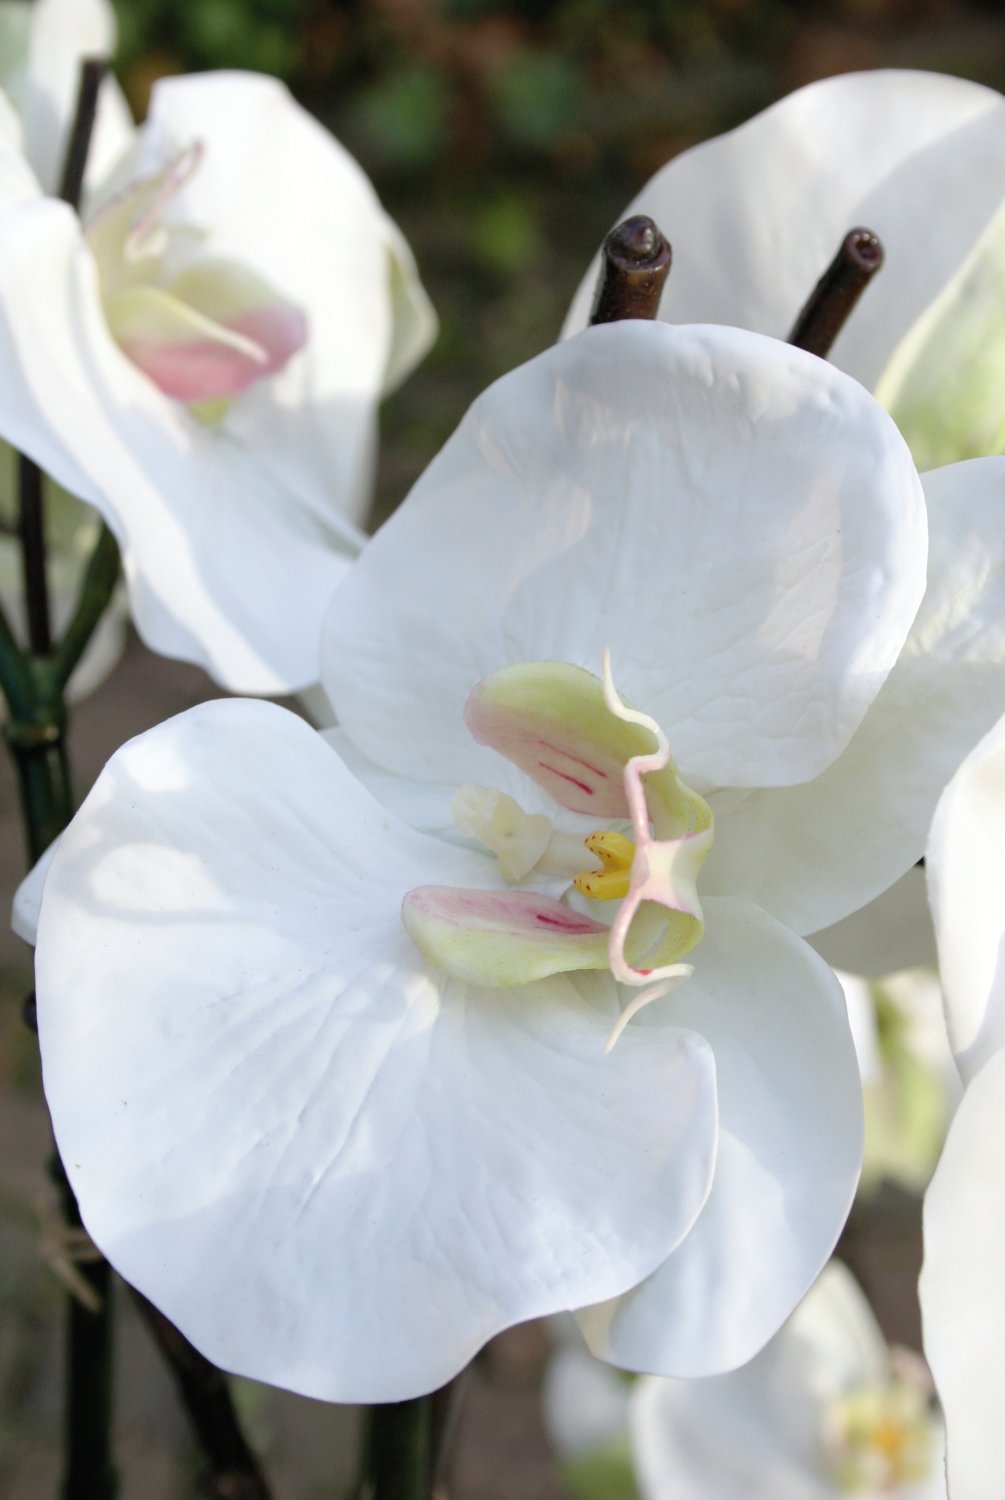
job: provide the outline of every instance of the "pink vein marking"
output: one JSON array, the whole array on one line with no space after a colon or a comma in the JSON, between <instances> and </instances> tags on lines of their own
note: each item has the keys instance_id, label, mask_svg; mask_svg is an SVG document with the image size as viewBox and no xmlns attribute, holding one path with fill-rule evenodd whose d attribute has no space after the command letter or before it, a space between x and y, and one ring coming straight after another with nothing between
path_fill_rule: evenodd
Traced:
<instances>
[{"instance_id":1,"label":"pink vein marking","mask_svg":"<svg viewBox=\"0 0 1005 1500\"><path fill-rule=\"evenodd\" d=\"M592 934L595 929L591 923L568 921L547 915L539 912L535 914L535 920L540 923L573 933L585 933Z\"/></svg>"},{"instance_id":2,"label":"pink vein marking","mask_svg":"<svg viewBox=\"0 0 1005 1500\"><path fill-rule=\"evenodd\" d=\"M538 764L541 769L550 773L570 783L588 795L594 795L594 788L586 783L539 760Z\"/></svg>"},{"instance_id":3,"label":"pink vein marking","mask_svg":"<svg viewBox=\"0 0 1005 1500\"><path fill-rule=\"evenodd\" d=\"M577 764L601 779L608 780L608 773L590 762L574 755L566 749L545 740L539 737L539 743L545 750L552 751L570 760L573 764Z\"/></svg>"}]
</instances>

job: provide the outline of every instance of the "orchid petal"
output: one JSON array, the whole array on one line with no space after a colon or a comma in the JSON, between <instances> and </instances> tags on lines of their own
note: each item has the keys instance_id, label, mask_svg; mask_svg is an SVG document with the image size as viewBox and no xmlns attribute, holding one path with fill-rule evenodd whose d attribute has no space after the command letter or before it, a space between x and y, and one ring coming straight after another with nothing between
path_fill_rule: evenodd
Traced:
<instances>
[{"instance_id":1,"label":"orchid petal","mask_svg":"<svg viewBox=\"0 0 1005 1500\"><path fill-rule=\"evenodd\" d=\"M964 1081L970 1078L1005 1041L1005 966L1002 962L1005 932L1005 718L992 729L964 761L941 797L932 824L926 856L926 869L935 928L950 1043Z\"/></svg>"},{"instance_id":2,"label":"orchid petal","mask_svg":"<svg viewBox=\"0 0 1005 1500\"><path fill-rule=\"evenodd\" d=\"M1005 710L1005 459L994 457L951 466L923 476L931 530L928 589L900 659L848 748L817 780L791 788L709 796L716 822L716 844L703 873L703 891L747 895L798 932L812 933L834 924L876 897L918 862L939 794L967 752ZM826 879L807 880L810 869L826 871Z\"/></svg>"},{"instance_id":3,"label":"orchid petal","mask_svg":"<svg viewBox=\"0 0 1005 1500\"><path fill-rule=\"evenodd\" d=\"M925 1349L946 1418L948 1488L954 1500L994 1500L1000 1493L1005 1457L1005 1427L1001 1421L1002 1351L1005 1346L1005 1307L1001 1293L1001 1269L1005 1259L1005 1211L1001 1151L1005 1130L1005 1051L995 1052L970 1081L952 1123L924 1204L924 1263L919 1284Z\"/></svg>"},{"instance_id":4,"label":"orchid petal","mask_svg":"<svg viewBox=\"0 0 1005 1500\"><path fill-rule=\"evenodd\" d=\"M958 460L1003 453L1005 446L1005 328L1000 312L1005 299L1005 206L998 211L961 266L900 343L876 387L876 398L890 411L909 444L919 469L932 469Z\"/></svg>"},{"instance_id":5,"label":"orchid petal","mask_svg":"<svg viewBox=\"0 0 1005 1500\"><path fill-rule=\"evenodd\" d=\"M99 508L120 541L134 619L142 636L156 651L197 661L231 689L278 692L317 680L319 621L352 543L319 523L257 463L255 454L204 429L155 389L115 346L104 320L92 261L68 209L49 200L10 209L0 250L0 369L6 394L0 415L3 436L46 468L63 486Z\"/></svg>"},{"instance_id":6,"label":"orchid petal","mask_svg":"<svg viewBox=\"0 0 1005 1500\"><path fill-rule=\"evenodd\" d=\"M78 93L81 62L88 57L111 58L116 50L115 12L107 0L33 0L29 6L4 5L5 21L11 21L6 12L26 12L14 22L24 33L15 68L4 77L3 86L11 96L21 116L26 154L47 193L57 190ZM128 107L114 78L103 80L88 156L87 181L100 181L134 133Z\"/></svg>"},{"instance_id":7,"label":"orchid petal","mask_svg":"<svg viewBox=\"0 0 1005 1500\"><path fill-rule=\"evenodd\" d=\"M414 256L399 228L385 214L383 222L388 258L392 315L391 326L391 342L384 373L383 394L390 394L399 387L428 351L435 339L438 324L433 306L420 281Z\"/></svg>"},{"instance_id":8,"label":"orchid petal","mask_svg":"<svg viewBox=\"0 0 1005 1500\"><path fill-rule=\"evenodd\" d=\"M40 192L39 184L23 153L20 123L13 109L4 94L0 91L0 209L4 209L24 200L37 197Z\"/></svg>"},{"instance_id":9,"label":"orchid petal","mask_svg":"<svg viewBox=\"0 0 1005 1500\"><path fill-rule=\"evenodd\" d=\"M908 871L872 901L832 926L813 933L808 940L831 967L874 980L907 969L936 966L937 960L934 931L926 891L924 870L913 865Z\"/></svg>"},{"instance_id":10,"label":"orchid petal","mask_svg":"<svg viewBox=\"0 0 1005 1500\"><path fill-rule=\"evenodd\" d=\"M11 927L16 936L34 948L36 942L39 916L45 881L59 842L58 837L44 852L17 887L12 907Z\"/></svg>"},{"instance_id":11,"label":"orchid petal","mask_svg":"<svg viewBox=\"0 0 1005 1500\"><path fill-rule=\"evenodd\" d=\"M664 726L684 774L694 785L784 783L818 773L846 743L892 664L920 600L925 542L920 488L899 434L860 388L815 358L735 330L628 323L593 329L541 355L488 390L337 592L327 621L324 684L345 732L369 759L413 780L483 784L477 747L457 732L472 684L511 663L550 660L596 670L605 646L611 648L621 690Z\"/></svg>"},{"instance_id":12,"label":"orchid petal","mask_svg":"<svg viewBox=\"0 0 1005 1500\"><path fill-rule=\"evenodd\" d=\"M45 882L36 963L45 1085L61 1149L89 1231L114 1264L219 1365L325 1399L375 1401L411 1397L446 1381L501 1327L597 1295L614 1295L647 1274L689 1229L708 1191L716 1141L714 1068L707 1044L676 1027L627 1035L611 1058L601 1048L617 1006L606 976L557 977L501 994L448 981L420 957L400 923L401 895L425 876L450 884L492 884L489 857L436 843L397 824L349 776L330 749L302 721L268 704L229 701L198 707L129 743L113 758L65 835Z\"/></svg>"},{"instance_id":13,"label":"orchid petal","mask_svg":"<svg viewBox=\"0 0 1005 1500\"><path fill-rule=\"evenodd\" d=\"M717 321L784 338L849 229L862 224L880 234L887 262L837 340L828 358L871 388L901 340L956 270L999 206L1005 174L1005 103L999 93L965 80L921 72L878 70L823 79L795 92L734 131L682 153L655 175L620 216L642 213L653 217L673 243L674 262L659 314L670 322ZM597 274L595 263L585 277L565 324L566 335L586 325Z\"/></svg>"},{"instance_id":14,"label":"orchid petal","mask_svg":"<svg viewBox=\"0 0 1005 1500\"><path fill-rule=\"evenodd\" d=\"M651 1278L615 1301L582 1310L577 1317L595 1354L623 1367L688 1378L719 1373L748 1361L781 1325L826 1261L852 1201L862 1156L862 1105L858 1066L841 989L833 974L809 947L748 902L706 900L707 932L694 957L694 975L659 1005L649 1007L621 1041L652 1035L654 1025L688 1025L706 1037L716 1055L721 1142L712 1192L692 1232Z\"/></svg>"},{"instance_id":15,"label":"orchid petal","mask_svg":"<svg viewBox=\"0 0 1005 1500\"><path fill-rule=\"evenodd\" d=\"M335 501L352 520L363 520L371 499L376 402L388 381L397 381L429 349L436 321L417 281L406 249L358 164L319 123L295 103L278 79L228 70L164 79L155 84L144 130L117 174L117 186L154 171L197 139L204 145L203 161L165 215L166 225L203 227L205 254L244 263L305 317L310 336L300 356L269 381L251 388L226 412L223 432L254 450L258 466L327 525Z\"/></svg>"}]
</instances>

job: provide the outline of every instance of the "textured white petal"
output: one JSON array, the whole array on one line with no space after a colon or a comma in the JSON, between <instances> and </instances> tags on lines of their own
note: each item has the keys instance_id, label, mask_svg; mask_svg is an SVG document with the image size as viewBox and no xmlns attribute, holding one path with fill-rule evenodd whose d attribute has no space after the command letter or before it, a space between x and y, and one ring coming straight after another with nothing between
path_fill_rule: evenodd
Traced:
<instances>
[{"instance_id":1,"label":"textured white petal","mask_svg":"<svg viewBox=\"0 0 1005 1500\"><path fill-rule=\"evenodd\" d=\"M1005 1384L1005 1299L1001 1277L1005 1258L1005 1174L1002 1169L1002 1143L1005 1138L1005 1051L994 1054L970 1083L952 1123L946 1145L924 1203L925 1259L920 1281L925 1350L945 1413L949 1491L953 1500L999 1500L1005 1468L1005 1425L1002 1421L1002 1391Z\"/></svg>"},{"instance_id":2,"label":"textured white petal","mask_svg":"<svg viewBox=\"0 0 1005 1500\"><path fill-rule=\"evenodd\" d=\"M712 1193L693 1231L653 1277L615 1302L582 1311L579 1319L594 1352L623 1367L685 1377L718 1373L748 1361L781 1325L826 1261L844 1221L855 1190L862 1153L862 1109L859 1071L841 990L833 974L811 949L749 903L713 899L705 903L706 938L693 954L694 976L632 1025L646 1032L646 1017L688 1026L705 1036L715 1053L720 1105L720 1147Z\"/></svg>"},{"instance_id":3,"label":"textured white petal","mask_svg":"<svg viewBox=\"0 0 1005 1500\"><path fill-rule=\"evenodd\" d=\"M935 939L927 897L924 870L914 865L908 871L872 901L834 925L813 933L808 940L825 960L835 968L868 978L879 978L906 969L936 965Z\"/></svg>"},{"instance_id":4,"label":"textured white petal","mask_svg":"<svg viewBox=\"0 0 1005 1500\"><path fill-rule=\"evenodd\" d=\"M347 560L342 544L262 468L249 450L198 423L152 386L112 343L98 299L94 264L69 210L49 200L22 204L8 213L0 249L0 366L4 395L0 407L0 434L36 459L57 481L101 510L120 542L134 619L145 641L163 654L197 661L224 685L240 691L277 692L317 680L320 624L328 598Z\"/></svg>"},{"instance_id":5,"label":"textured white petal","mask_svg":"<svg viewBox=\"0 0 1005 1500\"><path fill-rule=\"evenodd\" d=\"M881 235L887 260L833 348L832 361L872 387L903 336L964 259L1001 200L1005 171L1005 102L997 92L960 79L919 72L875 71L825 79L797 91L733 132L691 149L664 166L620 216L642 212L654 217L673 244L673 264L659 316L675 323L722 322L783 338L849 229L863 225ZM586 276L566 323L566 333L582 327L588 317L596 266Z\"/></svg>"},{"instance_id":6,"label":"textured white petal","mask_svg":"<svg viewBox=\"0 0 1005 1500\"><path fill-rule=\"evenodd\" d=\"M327 620L324 682L341 725L367 757L413 779L478 783L471 743L462 730L463 703L478 680L511 663L546 659L573 663L595 673L608 646L620 693L663 725L684 778L692 784L781 784L817 773L846 743L892 663L920 600L925 539L920 490L897 431L860 388L815 358L739 331L631 322L594 329L545 353L487 390L337 593Z\"/></svg>"},{"instance_id":7,"label":"textured white petal","mask_svg":"<svg viewBox=\"0 0 1005 1500\"><path fill-rule=\"evenodd\" d=\"M206 148L200 167L173 203L166 222L195 225L204 233L206 252L242 260L306 313L308 344L286 369L230 406L224 429L254 452L257 463L324 521L334 511L362 521L369 505L376 404L388 380L399 381L427 350L436 326L402 237L385 214L368 179L347 151L272 78L254 74L219 72L164 79L154 88L148 119L131 158L117 171L117 180L155 170L198 138Z\"/></svg>"},{"instance_id":8,"label":"textured white petal","mask_svg":"<svg viewBox=\"0 0 1005 1500\"><path fill-rule=\"evenodd\" d=\"M66 834L46 880L36 960L45 1085L61 1150L90 1233L121 1271L221 1366L327 1399L371 1401L410 1397L448 1380L498 1328L638 1281L687 1232L709 1189L716 1135L714 1069L707 1045L679 1027L628 1034L609 1058L602 1049L617 1004L609 977L552 980L503 994L448 983L422 960L401 927L401 895L421 879L492 884L489 859L436 843L391 821L304 722L267 704L232 702L204 705L133 741L115 756Z\"/></svg>"},{"instance_id":9,"label":"textured white petal","mask_svg":"<svg viewBox=\"0 0 1005 1500\"><path fill-rule=\"evenodd\" d=\"M800 786L710 798L716 817L717 842L703 874L703 890L748 895L794 929L808 934L833 924L878 896L920 859L939 794L968 751L1005 710L1005 458L987 458L950 466L923 476L930 526L929 576L925 599L897 664L846 751L818 779Z\"/></svg>"},{"instance_id":10,"label":"textured white petal","mask_svg":"<svg viewBox=\"0 0 1005 1500\"><path fill-rule=\"evenodd\" d=\"M1005 718L992 729L965 760L942 795L933 821L926 858L926 866L950 1039L960 1070L966 1080L1005 1042L1005 966L1001 963L1005 936Z\"/></svg>"}]
</instances>

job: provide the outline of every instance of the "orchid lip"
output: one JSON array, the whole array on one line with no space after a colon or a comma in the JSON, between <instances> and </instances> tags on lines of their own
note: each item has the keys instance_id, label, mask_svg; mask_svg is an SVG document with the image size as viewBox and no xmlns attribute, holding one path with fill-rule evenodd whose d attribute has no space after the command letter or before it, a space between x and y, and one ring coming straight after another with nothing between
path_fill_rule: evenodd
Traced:
<instances>
[{"instance_id":1,"label":"orchid lip","mask_svg":"<svg viewBox=\"0 0 1005 1500\"><path fill-rule=\"evenodd\" d=\"M496 871L512 889L474 890L421 887L406 894L402 910L404 925L421 953L453 977L489 988L507 988L563 972L603 969L636 992L607 1039L609 1050L633 1015L694 972L681 959L700 942L704 928L695 880L714 839L709 806L679 778L666 736L652 718L627 706L614 687L609 651L604 653L602 678L563 662L531 662L506 668L476 686L464 715L472 736L516 765L549 793L560 808L630 825L630 837L618 827L599 827L582 837L555 827L548 815L527 813L514 798L492 787L461 787L452 804L458 830L494 855ZM581 915L565 902L572 888L588 900L621 903L610 926ZM533 887L547 875L566 882L562 899Z\"/></svg>"},{"instance_id":2,"label":"orchid lip","mask_svg":"<svg viewBox=\"0 0 1005 1500\"><path fill-rule=\"evenodd\" d=\"M172 265L199 235L182 225L166 222L165 214L201 165L205 151L198 141L182 151L160 171L135 181L95 216L86 234L97 265L104 311L111 334L127 357L166 395L188 405L202 423L222 420L230 400L260 381L279 372L304 345L309 334L304 313L245 264L220 257L202 256L175 272Z\"/></svg>"}]
</instances>

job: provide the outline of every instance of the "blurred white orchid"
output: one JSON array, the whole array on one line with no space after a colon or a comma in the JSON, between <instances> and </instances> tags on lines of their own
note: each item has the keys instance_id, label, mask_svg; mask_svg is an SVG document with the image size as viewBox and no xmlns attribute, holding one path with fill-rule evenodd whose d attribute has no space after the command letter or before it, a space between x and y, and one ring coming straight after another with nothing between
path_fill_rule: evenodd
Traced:
<instances>
[{"instance_id":1,"label":"blurred white orchid","mask_svg":"<svg viewBox=\"0 0 1005 1500\"><path fill-rule=\"evenodd\" d=\"M752 1362L730 1374L697 1383L644 1377L632 1389L629 1417L635 1469L642 1500L817 1500L946 1500L942 1424L931 1403L932 1384L921 1359L906 1349L888 1347L857 1283L839 1262L832 1262L777 1336Z\"/></svg>"},{"instance_id":2,"label":"blurred white orchid","mask_svg":"<svg viewBox=\"0 0 1005 1500\"><path fill-rule=\"evenodd\" d=\"M18 117L24 153L45 192L57 192L77 98L81 63L88 58L112 59L116 49L115 13L109 0L6 0L0 7L0 84ZM132 118L114 79L108 76L102 84L88 159L88 181L99 182L130 143L133 133Z\"/></svg>"},{"instance_id":3,"label":"blurred white orchid","mask_svg":"<svg viewBox=\"0 0 1005 1500\"><path fill-rule=\"evenodd\" d=\"M966 1088L925 1201L924 1222L925 1257L920 1286L926 1351L946 1414L948 1477L953 1500L992 1500L1000 1494L1005 1454L1005 1433L1001 1420L1001 1395L1005 1373L1005 1172L1001 1147L1005 1134L1005 877L1005 719L974 749L944 792L933 822L926 860L950 1040Z\"/></svg>"},{"instance_id":4,"label":"blurred white orchid","mask_svg":"<svg viewBox=\"0 0 1005 1500\"><path fill-rule=\"evenodd\" d=\"M272 79L226 72L165 80L155 88L149 118L100 191L88 199L83 226L66 206L43 196L13 144L0 154L4 225L0 255L0 433L103 515L120 542L133 615L141 635L155 650L199 662L225 687L259 693L296 689L318 680L320 621L333 586L363 540L355 525L369 502L377 401L426 351L434 322L407 247L349 154Z\"/></svg>"},{"instance_id":5,"label":"blurred white orchid","mask_svg":"<svg viewBox=\"0 0 1005 1500\"><path fill-rule=\"evenodd\" d=\"M866 1125L862 1188L871 1191L884 1180L894 1181L909 1191L921 1192L927 1185L942 1147L951 1114L960 1097L960 1084L946 1035L940 986L934 970L913 969L871 980L839 972L863 1080Z\"/></svg>"},{"instance_id":6,"label":"blurred white orchid","mask_svg":"<svg viewBox=\"0 0 1005 1500\"><path fill-rule=\"evenodd\" d=\"M845 809L827 801L828 780L901 670L953 704L959 662L928 661L911 626L925 586L925 503L896 427L856 382L807 354L738 330L629 323L584 332L492 386L337 591L326 625L324 684L342 727L327 739L269 705L225 703L200 708L131 743L113 759L54 856L43 891L36 978L46 1087L62 1151L92 1234L117 1266L219 1363L320 1396L392 1400L438 1386L499 1327L539 1313L577 1305L594 1348L613 1362L689 1375L725 1369L747 1360L779 1327L829 1255L855 1189L861 1149L860 1083L843 1000L833 975L795 933L839 916L899 821L909 828L928 792L854 753L860 794L881 782L883 816L849 837ZM796 794L822 789L806 816L750 834L750 802ZM657 974L670 969L681 982L628 1026L608 1056L603 1043ZM968 510L975 476L963 465L941 477L947 508ZM930 589L951 585L955 554L936 545ZM597 679L608 648L616 687Z\"/></svg>"}]
</instances>

